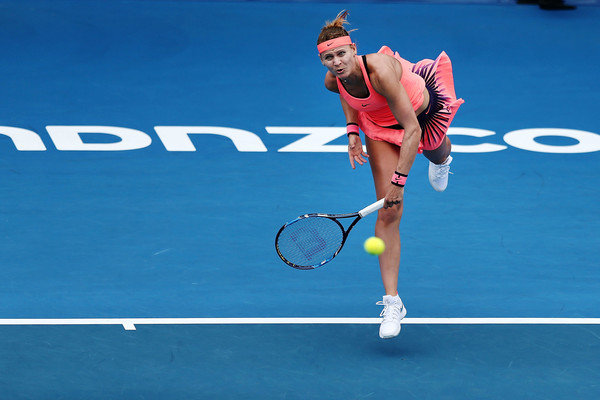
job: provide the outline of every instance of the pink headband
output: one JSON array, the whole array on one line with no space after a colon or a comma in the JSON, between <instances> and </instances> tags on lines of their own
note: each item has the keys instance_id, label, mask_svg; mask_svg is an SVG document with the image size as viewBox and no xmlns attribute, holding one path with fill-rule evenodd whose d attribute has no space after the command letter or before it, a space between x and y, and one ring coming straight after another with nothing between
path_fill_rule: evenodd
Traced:
<instances>
[{"instance_id":1,"label":"pink headband","mask_svg":"<svg viewBox=\"0 0 600 400\"><path fill-rule=\"evenodd\" d=\"M340 36L342 37L335 38L321 43L317 45L318 50L319 54L325 51L338 47L345 45L349 45L352 44L352 40L351 40L350 36Z\"/></svg>"}]
</instances>

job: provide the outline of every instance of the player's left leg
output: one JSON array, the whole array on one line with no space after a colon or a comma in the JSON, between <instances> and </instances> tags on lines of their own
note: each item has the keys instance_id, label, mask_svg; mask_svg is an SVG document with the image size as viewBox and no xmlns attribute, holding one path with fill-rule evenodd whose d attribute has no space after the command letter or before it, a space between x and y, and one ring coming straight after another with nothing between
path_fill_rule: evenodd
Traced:
<instances>
[{"instance_id":1,"label":"player's left leg","mask_svg":"<svg viewBox=\"0 0 600 400\"><path fill-rule=\"evenodd\" d=\"M452 160L451 151L451 142L447 135L445 135L440 144L435 150L423 150L423 155L430 161L429 168L429 178L431 186L440 193L446 189L448 182L448 176Z\"/></svg>"}]
</instances>

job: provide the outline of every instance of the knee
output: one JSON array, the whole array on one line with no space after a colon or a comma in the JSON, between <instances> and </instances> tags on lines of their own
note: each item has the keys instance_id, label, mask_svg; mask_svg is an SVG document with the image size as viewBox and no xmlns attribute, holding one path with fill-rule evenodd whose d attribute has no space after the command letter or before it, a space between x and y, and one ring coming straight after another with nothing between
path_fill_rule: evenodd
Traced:
<instances>
[{"instance_id":1,"label":"knee","mask_svg":"<svg viewBox=\"0 0 600 400\"><path fill-rule=\"evenodd\" d=\"M436 149L432 150L424 150L423 155L430 161L436 164L440 164L446 161L447 157L451 154L451 150L452 146L448 136L445 136L440 145Z\"/></svg>"},{"instance_id":2,"label":"knee","mask_svg":"<svg viewBox=\"0 0 600 400\"><path fill-rule=\"evenodd\" d=\"M379 210L377 219L376 224L381 228L392 227L396 227L399 225L402 215L402 208L398 209L395 206L394 208L384 209Z\"/></svg>"}]
</instances>

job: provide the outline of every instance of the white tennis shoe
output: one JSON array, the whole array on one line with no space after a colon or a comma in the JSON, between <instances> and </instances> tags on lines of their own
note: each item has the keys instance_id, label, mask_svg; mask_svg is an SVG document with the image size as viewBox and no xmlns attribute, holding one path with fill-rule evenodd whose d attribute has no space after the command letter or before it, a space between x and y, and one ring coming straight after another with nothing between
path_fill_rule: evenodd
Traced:
<instances>
[{"instance_id":1,"label":"white tennis shoe","mask_svg":"<svg viewBox=\"0 0 600 400\"><path fill-rule=\"evenodd\" d=\"M383 319L381 325L380 324L379 336L384 339L392 338L398 335L401 329L401 320L406 316L406 309L403 304L402 301L398 295L394 296L388 295L383 296L383 300L376 303L378 305L383 305L384 308L380 315Z\"/></svg>"},{"instance_id":2,"label":"white tennis shoe","mask_svg":"<svg viewBox=\"0 0 600 400\"><path fill-rule=\"evenodd\" d=\"M429 166L429 180L432 187L438 192L442 192L446 189L448 182L448 176L450 168L450 165L453 159L452 156L449 155L444 163L438 165L430 161Z\"/></svg>"}]
</instances>

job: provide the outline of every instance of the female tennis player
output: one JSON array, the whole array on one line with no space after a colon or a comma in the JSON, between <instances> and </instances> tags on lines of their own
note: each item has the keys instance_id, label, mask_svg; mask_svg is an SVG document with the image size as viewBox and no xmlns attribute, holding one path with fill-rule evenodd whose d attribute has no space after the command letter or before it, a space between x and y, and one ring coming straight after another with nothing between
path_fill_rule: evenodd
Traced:
<instances>
[{"instance_id":1,"label":"female tennis player","mask_svg":"<svg viewBox=\"0 0 600 400\"><path fill-rule=\"evenodd\" d=\"M339 94L346 120L349 143L348 150L351 167L355 169L355 164L363 165L369 157L377 198L385 198L383 209L378 212L374 234L384 240L387 249L378 257L385 294L383 301L376 304L384 306L379 334L383 338L392 338L399 334L406 311L397 291L400 260L400 241L399 226L403 210L404 187L417 153L422 153L429 161L429 181L436 191L444 191L447 187L451 156L451 143L446 133L455 114L462 103L462 99L456 99L450 59L444 52L435 60L422 60L415 64L405 60L385 45L376 53L359 56L346 28L348 11L341 11L334 20L325 24L318 37L317 44L320 60L327 69L325 85L328 90ZM367 153L363 151L359 130L364 131Z\"/></svg>"}]
</instances>

